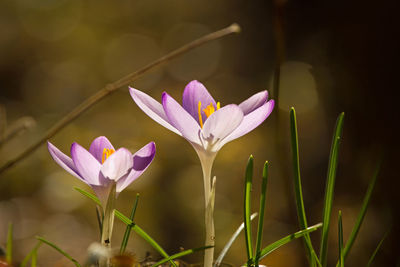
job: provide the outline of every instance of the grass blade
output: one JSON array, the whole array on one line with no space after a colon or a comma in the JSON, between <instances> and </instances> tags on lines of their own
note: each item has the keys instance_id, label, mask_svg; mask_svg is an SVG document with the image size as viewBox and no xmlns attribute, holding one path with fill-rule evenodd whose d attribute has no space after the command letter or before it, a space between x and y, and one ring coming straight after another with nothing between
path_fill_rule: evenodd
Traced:
<instances>
[{"instance_id":1,"label":"grass blade","mask_svg":"<svg viewBox=\"0 0 400 267\"><path fill-rule=\"evenodd\" d=\"M261 250L260 259L261 260L275 250L293 240L304 236L304 235L314 231L321 227L322 227L322 223L320 223L315 225L311 226L306 229L301 230L297 232L287 236L269 245L268 246Z\"/></svg>"},{"instance_id":2,"label":"grass blade","mask_svg":"<svg viewBox=\"0 0 400 267\"><path fill-rule=\"evenodd\" d=\"M329 159L326 184L324 205L323 214L323 225L321 241L320 250L320 259L322 266L326 267L327 263L328 241L328 236L329 230L331 213L333 201L334 188L336 176L336 172L338 163L338 159L339 149L343 126L344 120L344 113L341 113L338 117L336 124L332 141L331 149Z\"/></svg>"},{"instance_id":3,"label":"grass blade","mask_svg":"<svg viewBox=\"0 0 400 267\"><path fill-rule=\"evenodd\" d=\"M298 138L297 123L295 109L292 107L290 110L290 125L291 137L292 155L294 175L294 185L296 201L296 205L299 223L301 229L306 229L308 226L306 216L304 203L303 199L301 178L300 171L299 149L298 142ZM308 257L312 267L317 262L319 266L321 265L316 254L311 241L309 234L305 234L304 239L308 254Z\"/></svg>"},{"instance_id":4,"label":"grass blade","mask_svg":"<svg viewBox=\"0 0 400 267\"><path fill-rule=\"evenodd\" d=\"M95 203L101 207L102 206L100 200L94 195L80 188L76 187L74 187L75 190L87 197L94 201Z\"/></svg>"},{"instance_id":5,"label":"grass blade","mask_svg":"<svg viewBox=\"0 0 400 267\"><path fill-rule=\"evenodd\" d=\"M253 169L254 160L252 154L249 158L246 169L245 176L245 181L244 204L244 219L245 239L246 243L247 255L249 263L253 257L252 243L251 224L251 219L250 221L251 213L251 191L252 187Z\"/></svg>"},{"instance_id":6,"label":"grass blade","mask_svg":"<svg viewBox=\"0 0 400 267\"><path fill-rule=\"evenodd\" d=\"M262 183L260 201L259 214L260 214L258 222L257 237L256 241L255 260L255 266L258 266L259 256L261 252L261 247L263 231L264 217L266 201L266 194L268 178L268 170L269 164L267 160L264 165L262 179Z\"/></svg>"},{"instance_id":7,"label":"grass blade","mask_svg":"<svg viewBox=\"0 0 400 267\"><path fill-rule=\"evenodd\" d=\"M78 263L78 261L73 258L67 253L57 246L49 241L43 238L44 237L37 236L36 238L40 241L48 245L56 250L61 254L71 261L75 266L80 267L82 266Z\"/></svg>"},{"instance_id":8,"label":"grass blade","mask_svg":"<svg viewBox=\"0 0 400 267\"><path fill-rule=\"evenodd\" d=\"M159 266L162 264L166 263L167 261L171 261L178 258L188 255L189 255L195 252L204 250L214 247L212 246L206 246L204 247L196 248L183 251L179 253L172 255L169 257L162 260L161 260L155 264L150 267L154 267Z\"/></svg>"},{"instance_id":9,"label":"grass blade","mask_svg":"<svg viewBox=\"0 0 400 267\"><path fill-rule=\"evenodd\" d=\"M131 230L131 224L127 225L124 235L121 245L120 250L120 254L123 254L125 251L129 238ZM137 192L135 201L130 215L130 220L133 222L136 211L139 199L139 192L138 194Z\"/></svg>"},{"instance_id":10,"label":"grass blade","mask_svg":"<svg viewBox=\"0 0 400 267\"><path fill-rule=\"evenodd\" d=\"M361 225L363 221L370 201L372 194L374 188L376 183L382 161L382 158L378 163L372 178L369 183L366 193L364 197L362 205L355 224L349 237L344 248L343 254L344 258L346 258L352 247L354 243L360 229Z\"/></svg>"},{"instance_id":11,"label":"grass blade","mask_svg":"<svg viewBox=\"0 0 400 267\"><path fill-rule=\"evenodd\" d=\"M342 217L342 213L343 212L339 211L338 222L338 237L339 255L339 267L344 267L343 247L343 234Z\"/></svg>"},{"instance_id":12,"label":"grass blade","mask_svg":"<svg viewBox=\"0 0 400 267\"><path fill-rule=\"evenodd\" d=\"M366 266L366 267L370 267L373 261L374 260L377 253L382 245L384 241L388 235L390 231L390 228L384 235L382 239L381 239L373 253L370 258Z\"/></svg>"},{"instance_id":13,"label":"grass blade","mask_svg":"<svg viewBox=\"0 0 400 267\"><path fill-rule=\"evenodd\" d=\"M216 267L220 266L221 263L227 252L233 243L244 228L244 223L242 223L234 233L225 246L216 260L214 264L214 267ZM250 218L252 221L257 215L257 213L253 213Z\"/></svg>"},{"instance_id":14,"label":"grass blade","mask_svg":"<svg viewBox=\"0 0 400 267\"><path fill-rule=\"evenodd\" d=\"M6 262L10 265L12 265L12 261L13 245L13 224L10 222L8 226L7 240L6 249Z\"/></svg>"},{"instance_id":15,"label":"grass blade","mask_svg":"<svg viewBox=\"0 0 400 267\"><path fill-rule=\"evenodd\" d=\"M32 258L31 265L32 266L34 265L33 260L34 255L37 255L37 251L41 245L42 243L43 242L39 241L38 242L35 246L26 256L23 260L20 265L20 267L26 267L27 264L30 259Z\"/></svg>"},{"instance_id":16,"label":"grass blade","mask_svg":"<svg viewBox=\"0 0 400 267\"><path fill-rule=\"evenodd\" d=\"M115 210L115 216L127 225L131 225L131 229L133 230L146 241L157 251L165 258L166 258L170 257L160 245L153 239L142 229L136 224L127 217L117 210ZM171 259L170 262L173 266L177 266L176 265Z\"/></svg>"}]
</instances>

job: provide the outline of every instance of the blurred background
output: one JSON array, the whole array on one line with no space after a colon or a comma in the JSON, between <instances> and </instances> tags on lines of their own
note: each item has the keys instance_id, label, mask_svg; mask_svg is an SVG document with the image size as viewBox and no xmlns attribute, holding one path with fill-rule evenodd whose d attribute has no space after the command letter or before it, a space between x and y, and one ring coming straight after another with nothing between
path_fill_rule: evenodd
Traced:
<instances>
[{"instance_id":1,"label":"blurred background","mask_svg":"<svg viewBox=\"0 0 400 267\"><path fill-rule=\"evenodd\" d=\"M395 78L397 45L393 42L396 26L395 8L391 4L368 1L317 1L311 0L241 1L166 1L156 0L122 1L60 0L56 1L8 0L0 2L0 128L11 136L0 145L0 166L15 157L43 135L45 131L81 102L107 84L141 67L164 54L198 37L237 22L242 28L241 34L229 36L196 49L144 76L130 85L160 100L164 90L180 101L185 84L194 79L201 81L220 104L239 103L255 93L267 89L278 104L270 117L254 131L224 147L217 156L212 173L218 178L215 213L217 255L242 220L242 203L245 165L250 153L255 157L253 209L257 211L262 167L265 160L270 162L264 241L265 245L299 229L296 217L289 132L289 107L296 107L298 122L303 189L309 224L321 222L327 166L331 139L336 118L343 110L346 114L335 193L329 247L329 261L332 267L337 260L337 212L342 209L345 242L353 226L369 181L383 151L385 158L365 221L347 261L349 266L364 266L386 230L392 227L391 233L378 254L374 266L394 266L398 263L397 224L399 176L394 168L397 161L397 100L394 96L398 86ZM203 218L203 192L201 168L195 152L186 141L148 118L133 102L125 86L84 113L50 140L69 156L70 143L77 142L87 148L95 137L105 134L116 147L127 147L133 152L152 140L157 144L156 158L145 174L119 195L117 209L129 214L136 192L141 195L135 221L172 254L180 250L202 246L204 233ZM20 261L36 243L34 236L40 235L57 244L80 261L85 260L87 247L99 237L93 203L74 190L73 186L90 189L55 164L44 145L28 157L0 175L0 245L4 248L8 222L14 222L15 244L15 258ZM307 266L302 240L297 240L269 255L263 262L269 266ZM73 266L50 247L42 246L38 261L41 266ZM155 260L160 256L134 233L127 248L141 261L148 251ZM245 243L242 235L226 256L226 261L237 266L245 261ZM120 244L125 226L116 219L113 246ZM272 92L273 75L280 64L280 93ZM197 253L184 259L189 262L200 262L203 254ZM317 248L319 243L319 231L311 235ZM26 129L15 136L13 129Z\"/></svg>"}]
</instances>

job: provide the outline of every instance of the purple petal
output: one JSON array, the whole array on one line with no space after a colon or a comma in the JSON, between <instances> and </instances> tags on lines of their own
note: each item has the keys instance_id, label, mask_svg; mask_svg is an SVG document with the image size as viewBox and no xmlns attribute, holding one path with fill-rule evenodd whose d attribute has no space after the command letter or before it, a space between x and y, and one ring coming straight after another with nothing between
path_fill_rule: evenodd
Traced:
<instances>
[{"instance_id":1,"label":"purple petal","mask_svg":"<svg viewBox=\"0 0 400 267\"><path fill-rule=\"evenodd\" d=\"M274 100L271 100L266 103L257 109L245 116L244 117L242 123L228 136L223 140L222 141L219 146L221 147L225 144L229 142L246 134L254 129L258 126L269 116L272 111L274 107Z\"/></svg>"},{"instance_id":2,"label":"purple petal","mask_svg":"<svg viewBox=\"0 0 400 267\"><path fill-rule=\"evenodd\" d=\"M221 140L227 136L235 130L241 123L243 119L243 112L238 106L234 104L230 104L214 112L206 121L202 130L202 134L205 139L210 139L216 141Z\"/></svg>"},{"instance_id":3,"label":"purple petal","mask_svg":"<svg viewBox=\"0 0 400 267\"><path fill-rule=\"evenodd\" d=\"M170 124L168 119L165 113L162 105L154 99L148 95L136 89L130 87L129 89L131 96L135 102L139 107L145 113L151 118L161 125L177 134L182 136L182 134L175 128Z\"/></svg>"},{"instance_id":4,"label":"purple petal","mask_svg":"<svg viewBox=\"0 0 400 267\"><path fill-rule=\"evenodd\" d=\"M256 94L255 94L246 100L239 104L239 106L242 110L245 116L246 115L250 113L261 106L267 102L268 96L268 91L263 91Z\"/></svg>"},{"instance_id":5,"label":"purple petal","mask_svg":"<svg viewBox=\"0 0 400 267\"><path fill-rule=\"evenodd\" d=\"M199 133L201 129L199 125L195 119L175 100L165 92L164 92L162 96L162 101L164 110L169 122L180 132L182 136L192 143L200 145Z\"/></svg>"},{"instance_id":6,"label":"purple petal","mask_svg":"<svg viewBox=\"0 0 400 267\"><path fill-rule=\"evenodd\" d=\"M75 166L81 177L90 185L102 185L102 181L100 171L101 164L97 160L94 156L81 146L74 142L71 146L71 156Z\"/></svg>"},{"instance_id":7,"label":"purple petal","mask_svg":"<svg viewBox=\"0 0 400 267\"><path fill-rule=\"evenodd\" d=\"M102 163L103 151L105 149L110 149L115 150L111 143L110 142L106 137L102 136L98 137L92 142L90 146L89 151L99 162L100 163Z\"/></svg>"},{"instance_id":8,"label":"purple petal","mask_svg":"<svg viewBox=\"0 0 400 267\"><path fill-rule=\"evenodd\" d=\"M131 155L130 151L124 148L121 148L107 158L101 167L101 172L104 176L105 177L111 180L118 181L120 178L129 173L133 166L132 153Z\"/></svg>"},{"instance_id":9,"label":"purple petal","mask_svg":"<svg viewBox=\"0 0 400 267\"><path fill-rule=\"evenodd\" d=\"M185 110L199 123L198 104L200 100L202 109L206 108L208 105L213 104L216 110L216 103L212 96L207 90L204 85L196 80L193 80L186 86L183 94L182 105ZM203 123L207 119L206 115L201 111Z\"/></svg>"},{"instance_id":10,"label":"purple petal","mask_svg":"<svg viewBox=\"0 0 400 267\"><path fill-rule=\"evenodd\" d=\"M153 160L155 156L156 149L155 144L154 142L150 142L150 143L146 145L138 151L133 155L133 167L131 171L127 177L122 179L118 180L116 189L118 193L125 189L128 186L144 172Z\"/></svg>"},{"instance_id":11,"label":"purple petal","mask_svg":"<svg viewBox=\"0 0 400 267\"><path fill-rule=\"evenodd\" d=\"M47 142L48 148L48 150L55 162L68 172L79 179L87 183L79 174L75 167L75 166L71 158L66 155L59 150L59 149L49 142Z\"/></svg>"}]
</instances>

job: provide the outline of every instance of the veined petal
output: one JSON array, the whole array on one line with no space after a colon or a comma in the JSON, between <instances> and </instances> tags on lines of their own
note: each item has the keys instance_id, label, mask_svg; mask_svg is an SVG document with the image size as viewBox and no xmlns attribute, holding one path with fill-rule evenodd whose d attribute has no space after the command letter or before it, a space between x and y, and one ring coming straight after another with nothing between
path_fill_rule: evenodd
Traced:
<instances>
[{"instance_id":1,"label":"veined petal","mask_svg":"<svg viewBox=\"0 0 400 267\"><path fill-rule=\"evenodd\" d=\"M261 106L267 102L268 96L268 91L267 92L266 90L255 94L241 103L240 102L239 106L242 110L245 116L246 115L250 113Z\"/></svg>"},{"instance_id":2,"label":"veined petal","mask_svg":"<svg viewBox=\"0 0 400 267\"><path fill-rule=\"evenodd\" d=\"M92 142L90 146L89 151L99 162L100 163L102 163L103 152L105 148L115 150L114 148L108 139L104 136L99 136L101 137L98 137Z\"/></svg>"},{"instance_id":3,"label":"veined petal","mask_svg":"<svg viewBox=\"0 0 400 267\"><path fill-rule=\"evenodd\" d=\"M221 140L227 136L235 130L241 123L243 119L243 114L242 110L238 106L234 104L229 104L231 105L227 105L216 111L205 121L204 126L202 130L202 135L205 140L209 141L214 142L218 140Z\"/></svg>"},{"instance_id":4,"label":"veined petal","mask_svg":"<svg viewBox=\"0 0 400 267\"><path fill-rule=\"evenodd\" d=\"M244 116L243 120L239 126L228 136L219 144L220 147L229 142L246 134L254 129L258 126L269 116L272 111L274 107L274 100L271 100L266 103L257 109L250 113L245 116Z\"/></svg>"},{"instance_id":5,"label":"veined petal","mask_svg":"<svg viewBox=\"0 0 400 267\"><path fill-rule=\"evenodd\" d=\"M193 80L187 84L183 93L182 105L185 110L199 123L198 104L200 100L203 109L207 107L208 105L213 104L215 109L217 109L215 101L204 85L196 80ZM206 115L202 111L202 119L203 123L207 118Z\"/></svg>"},{"instance_id":6,"label":"veined petal","mask_svg":"<svg viewBox=\"0 0 400 267\"><path fill-rule=\"evenodd\" d=\"M47 142L48 148L48 150L55 162L68 172L79 179L87 183L79 174L74 164L72 159L59 150L59 149L49 142Z\"/></svg>"},{"instance_id":7,"label":"veined petal","mask_svg":"<svg viewBox=\"0 0 400 267\"><path fill-rule=\"evenodd\" d=\"M195 119L175 100L165 92L164 92L162 96L162 101L164 110L169 122L180 132L182 136L192 143L200 145L201 144L200 140L199 133L201 129L199 125Z\"/></svg>"},{"instance_id":8,"label":"veined petal","mask_svg":"<svg viewBox=\"0 0 400 267\"><path fill-rule=\"evenodd\" d=\"M144 172L153 160L155 156L156 149L155 144L154 142L150 142L138 151L133 155L133 167L129 174L125 178L121 178L121 179L117 181L116 191L118 193L125 189L128 186Z\"/></svg>"},{"instance_id":9,"label":"veined petal","mask_svg":"<svg viewBox=\"0 0 400 267\"><path fill-rule=\"evenodd\" d=\"M166 128L181 136L183 135L176 129L176 128L172 126L167 117L164 111L162 104L157 101L148 95L136 89L129 87L129 89L131 96L135 102L143 112L147 114L152 119Z\"/></svg>"},{"instance_id":10,"label":"veined petal","mask_svg":"<svg viewBox=\"0 0 400 267\"><path fill-rule=\"evenodd\" d=\"M132 153L131 155L130 151L124 148L121 148L107 158L103 164L100 169L102 174L107 178L111 180L117 181L125 175L129 173L133 166Z\"/></svg>"},{"instance_id":11,"label":"veined petal","mask_svg":"<svg viewBox=\"0 0 400 267\"><path fill-rule=\"evenodd\" d=\"M90 185L102 185L101 181L101 177L100 170L101 165L94 156L90 153L84 148L76 143L71 144L71 156L77 171L84 180Z\"/></svg>"}]
</instances>

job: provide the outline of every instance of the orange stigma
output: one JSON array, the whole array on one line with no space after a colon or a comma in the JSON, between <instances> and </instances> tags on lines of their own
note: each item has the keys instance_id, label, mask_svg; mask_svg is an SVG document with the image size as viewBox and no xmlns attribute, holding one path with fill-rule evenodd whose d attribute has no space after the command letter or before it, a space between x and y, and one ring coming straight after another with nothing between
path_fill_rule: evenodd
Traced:
<instances>
[{"instance_id":1,"label":"orange stigma","mask_svg":"<svg viewBox=\"0 0 400 267\"><path fill-rule=\"evenodd\" d=\"M108 157L112 155L115 151L114 149L109 149L105 148L103 149L102 158L102 165Z\"/></svg>"},{"instance_id":2,"label":"orange stigma","mask_svg":"<svg viewBox=\"0 0 400 267\"><path fill-rule=\"evenodd\" d=\"M211 103L204 109L201 109L201 101L199 101L198 104L198 108L199 122L202 129L203 127L203 123L202 119L201 110L204 112L207 118L212 114L215 112L215 108L213 104ZM220 108L220 102L217 102L217 110L221 109Z\"/></svg>"}]
</instances>

